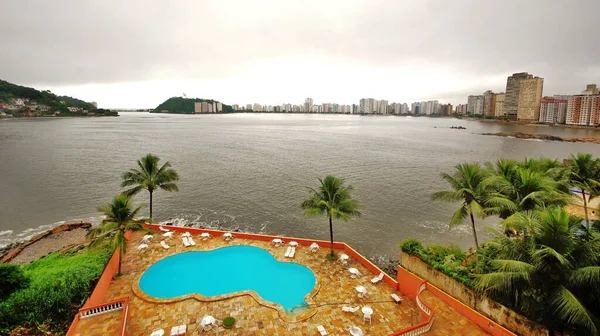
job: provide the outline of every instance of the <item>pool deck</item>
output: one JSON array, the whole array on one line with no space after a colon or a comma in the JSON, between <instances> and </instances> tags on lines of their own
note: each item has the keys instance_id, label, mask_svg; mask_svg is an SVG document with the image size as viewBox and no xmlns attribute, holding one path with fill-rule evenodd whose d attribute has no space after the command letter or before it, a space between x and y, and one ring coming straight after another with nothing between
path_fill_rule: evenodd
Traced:
<instances>
[{"instance_id":1,"label":"pool deck","mask_svg":"<svg viewBox=\"0 0 600 336\"><path fill-rule=\"evenodd\" d=\"M370 281L375 275L363 265L351 258L346 267L338 261L327 261L326 256L328 249L322 248L313 254L307 246L299 246L293 259L283 257L287 246L273 247L270 242L237 238L227 242L220 236L204 241L194 233L195 246L184 247L180 232L165 240L171 248L165 249L158 243L163 239L162 232L157 231L147 250L136 250L144 233L133 233L128 243L127 253L123 257L122 268L123 276L112 280L104 297L104 302L129 297L126 335L150 335L154 329L165 329L165 335L170 335L171 326L187 324L187 335L214 334L241 335L318 335L316 325L323 325L330 335L348 335L350 326L358 326L368 335L388 335L422 321L416 302L406 297L400 305L391 300L391 293L401 294L383 281L373 285ZM308 267L314 272L317 283L307 300L311 307L301 312L287 314L279 307L263 300L254 293L248 293L208 298L194 295L168 300L163 300L150 297L139 290L138 281L143 272L154 263L173 254L189 251L204 251L232 245L247 245L259 247L268 251L279 261L297 262ZM434 295L425 290L422 294L423 300L436 311L435 321L428 335L488 335L483 330ZM83 319L76 325L73 335L118 335L122 314L106 313L94 317ZM207 332L202 332L199 322L204 315L211 315L220 320L232 315L236 320L234 328L228 330L218 326ZM366 306L372 307L374 311L371 323L365 322L360 309L356 314L342 312L342 306ZM358 285L365 286L370 294L367 298L359 298L355 289ZM360 278L352 279L347 267L355 267L363 274Z\"/></svg>"}]
</instances>

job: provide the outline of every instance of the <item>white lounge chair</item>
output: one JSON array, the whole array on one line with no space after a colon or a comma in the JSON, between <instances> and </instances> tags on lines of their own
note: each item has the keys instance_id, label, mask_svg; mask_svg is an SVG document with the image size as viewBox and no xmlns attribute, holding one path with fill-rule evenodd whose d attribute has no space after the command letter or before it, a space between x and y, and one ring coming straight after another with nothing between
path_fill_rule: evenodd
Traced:
<instances>
[{"instance_id":1,"label":"white lounge chair","mask_svg":"<svg viewBox=\"0 0 600 336\"><path fill-rule=\"evenodd\" d=\"M164 249L168 249L171 247L167 245L164 240L160 242L160 244Z\"/></svg>"},{"instance_id":2,"label":"white lounge chair","mask_svg":"<svg viewBox=\"0 0 600 336\"><path fill-rule=\"evenodd\" d=\"M353 307L343 306L342 309L342 311L346 312L355 313L360 309L360 306Z\"/></svg>"},{"instance_id":3,"label":"white lounge chair","mask_svg":"<svg viewBox=\"0 0 600 336\"><path fill-rule=\"evenodd\" d=\"M144 242L148 242L147 241L152 239L153 237L153 235L151 235L147 234L149 235L145 235L142 237L142 241Z\"/></svg>"},{"instance_id":4,"label":"white lounge chair","mask_svg":"<svg viewBox=\"0 0 600 336\"><path fill-rule=\"evenodd\" d=\"M173 236L173 232L171 231L167 232L166 231L163 235L164 237L171 238Z\"/></svg>"},{"instance_id":5,"label":"white lounge chair","mask_svg":"<svg viewBox=\"0 0 600 336\"><path fill-rule=\"evenodd\" d=\"M170 231L169 229L165 229L163 226L159 226L159 230L165 232L170 232Z\"/></svg>"},{"instance_id":6,"label":"white lounge chair","mask_svg":"<svg viewBox=\"0 0 600 336\"><path fill-rule=\"evenodd\" d=\"M290 253L289 258L293 258L295 254L296 249L295 247L291 247L291 249Z\"/></svg>"},{"instance_id":7,"label":"white lounge chair","mask_svg":"<svg viewBox=\"0 0 600 336\"><path fill-rule=\"evenodd\" d=\"M321 336L324 336L328 335L327 331L325 329L322 325L319 325L318 324L317 329Z\"/></svg>"},{"instance_id":8,"label":"white lounge chair","mask_svg":"<svg viewBox=\"0 0 600 336\"><path fill-rule=\"evenodd\" d=\"M320 246L315 242L313 242L309 247L310 251L313 252L317 252L319 250Z\"/></svg>"},{"instance_id":9,"label":"white lounge chair","mask_svg":"<svg viewBox=\"0 0 600 336\"><path fill-rule=\"evenodd\" d=\"M175 326L171 328L171 331L170 336L174 336L185 335L187 330L187 325L184 324L184 325Z\"/></svg>"},{"instance_id":10,"label":"white lounge chair","mask_svg":"<svg viewBox=\"0 0 600 336\"><path fill-rule=\"evenodd\" d=\"M289 245L284 255L284 257L289 257L291 253L292 247L290 246Z\"/></svg>"},{"instance_id":11,"label":"white lounge chair","mask_svg":"<svg viewBox=\"0 0 600 336\"><path fill-rule=\"evenodd\" d=\"M188 237L187 238L187 239L189 243L191 246L195 246L196 244L192 237L190 236Z\"/></svg>"},{"instance_id":12,"label":"white lounge chair","mask_svg":"<svg viewBox=\"0 0 600 336\"><path fill-rule=\"evenodd\" d=\"M149 247L148 246L148 245L144 243L142 244L140 244L137 249L139 250L143 250Z\"/></svg>"},{"instance_id":13,"label":"white lounge chair","mask_svg":"<svg viewBox=\"0 0 600 336\"><path fill-rule=\"evenodd\" d=\"M403 299L394 293L392 293L391 296L392 298L397 304L402 302L403 300Z\"/></svg>"},{"instance_id":14,"label":"white lounge chair","mask_svg":"<svg viewBox=\"0 0 600 336\"><path fill-rule=\"evenodd\" d=\"M384 273L382 272L376 277L375 277L372 279L371 280L372 283L375 284L382 280L384 276Z\"/></svg>"},{"instance_id":15,"label":"white lounge chair","mask_svg":"<svg viewBox=\"0 0 600 336\"><path fill-rule=\"evenodd\" d=\"M187 236L182 236L184 237L181 237L183 243L185 247L188 247L192 245L190 244Z\"/></svg>"}]
</instances>

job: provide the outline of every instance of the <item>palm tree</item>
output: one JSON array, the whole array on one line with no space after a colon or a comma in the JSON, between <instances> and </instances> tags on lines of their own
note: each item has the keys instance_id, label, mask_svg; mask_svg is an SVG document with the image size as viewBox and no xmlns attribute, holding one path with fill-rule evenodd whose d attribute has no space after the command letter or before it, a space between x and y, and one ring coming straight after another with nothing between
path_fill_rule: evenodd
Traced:
<instances>
[{"instance_id":1,"label":"palm tree","mask_svg":"<svg viewBox=\"0 0 600 336\"><path fill-rule=\"evenodd\" d=\"M331 249L330 258L335 257L333 246L333 232L332 219L335 218L347 222L350 218L362 216L360 210L361 204L356 200L352 198L351 193L353 189L352 185L344 186L344 179L336 177L328 174L324 179L319 179L320 185L317 189L309 188L309 196L301 203L301 208L305 210L304 214L307 216L313 216L326 215L329 221Z\"/></svg>"},{"instance_id":2,"label":"palm tree","mask_svg":"<svg viewBox=\"0 0 600 336\"><path fill-rule=\"evenodd\" d=\"M593 158L591 154L578 153L577 155L571 155L571 159L568 166L569 168L569 174L568 179L571 185L580 189L582 193L586 224L588 230L591 228L588 216L587 200L584 192L589 191L591 200L593 191L597 189L600 185L598 181L600 170L600 164L598 160Z\"/></svg>"},{"instance_id":3,"label":"palm tree","mask_svg":"<svg viewBox=\"0 0 600 336\"><path fill-rule=\"evenodd\" d=\"M500 174L492 174L485 180L485 185L494 190L487 198L487 202L490 214L498 214L502 219L506 219L512 215L519 212L532 210L540 206L566 206L570 201L572 196L568 191L564 180L560 180L556 181L543 172L519 166L515 167L511 165L511 169ZM495 171L499 171L498 167Z\"/></svg>"},{"instance_id":4,"label":"palm tree","mask_svg":"<svg viewBox=\"0 0 600 336\"><path fill-rule=\"evenodd\" d=\"M463 201L462 205L456 210L451 219L449 225L452 228L461 223L466 217L470 217L471 225L476 249L479 249L479 245L475 225L474 215L480 218L486 218L488 209L484 209L487 195L487 188L483 182L487 176L487 172L477 163L472 164L466 163L455 166L455 171L453 175L442 173L442 179L450 184L452 190L441 191L435 192L432 196L432 200L440 200L448 202L454 202Z\"/></svg>"},{"instance_id":5,"label":"palm tree","mask_svg":"<svg viewBox=\"0 0 600 336\"><path fill-rule=\"evenodd\" d=\"M476 275L475 286L483 292L508 300L511 305L531 316L542 319L552 332L557 329L562 330L564 326L575 328L584 329L586 334L598 335L598 322L594 316L600 291L597 285L600 281L600 236L594 232L589 232L580 225L580 220L558 207L540 208L526 214L517 214L522 221L519 225L531 229L531 235L522 239L511 239L499 234L494 243L497 254L491 261L492 269L491 273Z\"/></svg>"},{"instance_id":6,"label":"palm tree","mask_svg":"<svg viewBox=\"0 0 600 336\"><path fill-rule=\"evenodd\" d=\"M131 200L128 196L122 194L115 197L111 202L99 207L98 211L102 212L105 216L105 220L97 227L91 230L86 236L92 239L91 247L104 246L107 242L112 249L120 249L119 258L118 275L121 275L121 261L122 255L126 252L127 242L125 235L126 231L136 231L145 230L140 221L136 221L135 217L144 206L143 204L132 210Z\"/></svg>"},{"instance_id":7,"label":"palm tree","mask_svg":"<svg viewBox=\"0 0 600 336\"><path fill-rule=\"evenodd\" d=\"M178 191L178 187L174 182L179 180L179 175L175 170L171 169L171 164L167 162L159 168L158 163L161 159L150 153L137 161L138 169L133 168L126 172L122 176L123 180L122 187L134 186L123 193L128 196L132 196L144 189L148 190L150 197L150 220L152 220L153 212L153 193L158 189L162 189L169 192Z\"/></svg>"}]
</instances>

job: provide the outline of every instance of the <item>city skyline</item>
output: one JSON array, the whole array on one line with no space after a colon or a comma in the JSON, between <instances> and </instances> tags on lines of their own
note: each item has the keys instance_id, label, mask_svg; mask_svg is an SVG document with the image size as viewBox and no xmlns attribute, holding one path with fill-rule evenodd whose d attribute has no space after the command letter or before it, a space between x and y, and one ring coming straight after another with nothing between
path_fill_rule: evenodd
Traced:
<instances>
[{"instance_id":1,"label":"city skyline","mask_svg":"<svg viewBox=\"0 0 600 336\"><path fill-rule=\"evenodd\" d=\"M259 102L273 104L310 97L318 101L334 101L340 104L352 104L364 97L406 102L436 100L457 104L472 92L503 91L507 75L522 71L544 75L544 92L549 95L578 92L581 83L599 82L600 70L599 47L594 42L600 1L583 0L574 5L555 0L487 2L473 1L366 1L362 0L285 2L271 0L243 1L181 1L170 3L135 0L124 2L109 0L100 3L28 0L1 2L0 34L4 47L0 59L0 71L4 80L98 102L101 107L153 107L168 98L185 92L191 97L206 97L231 104L237 102Z\"/></svg>"}]
</instances>

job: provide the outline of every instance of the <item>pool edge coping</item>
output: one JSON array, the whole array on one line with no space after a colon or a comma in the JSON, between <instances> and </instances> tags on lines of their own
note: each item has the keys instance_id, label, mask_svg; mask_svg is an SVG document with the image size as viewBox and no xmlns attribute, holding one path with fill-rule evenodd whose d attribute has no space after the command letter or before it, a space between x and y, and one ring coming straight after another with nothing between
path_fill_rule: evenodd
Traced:
<instances>
[{"instance_id":1,"label":"pool edge coping","mask_svg":"<svg viewBox=\"0 0 600 336\"><path fill-rule=\"evenodd\" d=\"M305 321L314 316L318 311L319 306L313 307L310 306L316 304L313 299L320 291L321 285L318 279L317 274L312 268L301 263L288 260L281 261L273 254L269 251L260 247L244 244L237 244L233 245L236 242L232 242L232 245L218 247L210 249L184 251L171 254L155 262L146 268L137 276L133 280L131 284L131 288L134 294L142 300L156 304L165 304L181 302L190 299L194 299L200 302L216 302L244 296L249 296L261 306L277 311L280 319L287 323L296 323ZM315 278L315 284L312 290L304 296L304 300L310 307L305 313L296 313L288 314L281 305L264 299L254 290L247 290L208 297L197 293L188 294L171 298L157 298L149 295L144 292L139 285L141 278L150 267L160 261L175 255L192 252L203 252L214 251L223 248L231 247L234 246L251 246L266 251L278 262L295 263L308 268L313 274Z\"/></svg>"}]
</instances>

